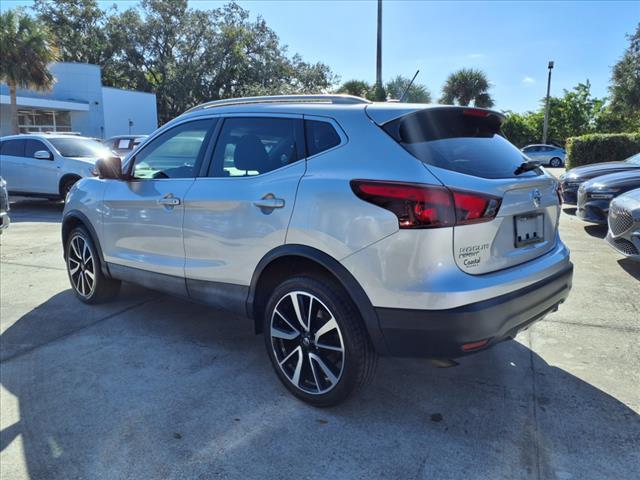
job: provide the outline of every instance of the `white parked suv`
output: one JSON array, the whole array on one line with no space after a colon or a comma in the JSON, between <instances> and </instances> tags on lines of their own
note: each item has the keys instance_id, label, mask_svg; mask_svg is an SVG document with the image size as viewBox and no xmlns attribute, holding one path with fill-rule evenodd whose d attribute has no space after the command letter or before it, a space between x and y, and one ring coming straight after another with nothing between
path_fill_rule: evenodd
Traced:
<instances>
[{"instance_id":1,"label":"white parked suv","mask_svg":"<svg viewBox=\"0 0 640 480\"><path fill-rule=\"evenodd\" d=\"M70 192L63 216L62 237L70 283L79 299L90 304L113 298L124 280L251 317L256 332L263 332L267 351L279 379L296 396L319 407L336 404L372 377L377 355L453 358L491 347L557 309L571 291L572 267L567 249L557 234L560 209L557 181L498 134L504 116L491 110L437 105L374 103L350 96L295 96L251 98L211 102L190 110L148 137L123 165L119 158L97 161L98 178L82 179Z\"/></svg>"},{"instance_id":2,"label":"white parked suv","mask_svg":"<svg viewBox=\"0 0 640 480\"><path fill-rule=\"evenodd\" d=\"M63 198L77 180L83 177L92 176L97 159L111 155L110 151L98 141L90 138L59 134L22 134L0 138L0 173L7 183L9 193L17 195L42 197L53 199Z\"/></svg>"}]
</instances>

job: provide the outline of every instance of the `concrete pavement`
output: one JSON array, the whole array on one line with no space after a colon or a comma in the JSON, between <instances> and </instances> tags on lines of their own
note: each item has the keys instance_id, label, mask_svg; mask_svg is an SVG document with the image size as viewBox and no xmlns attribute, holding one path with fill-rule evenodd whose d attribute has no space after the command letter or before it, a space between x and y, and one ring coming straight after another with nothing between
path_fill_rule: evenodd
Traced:
<instances>
[{"instance_id":1,"label":"concrete pavement","mask_svg":"<svg viewBox=\"0 0 640 480\"><path fill-rule=\"evenodd\" d=\"M624 260L601 241L604 230L590 227L564 212L560 229L575 262L574 290L561 309L514 340L462 360L457 368L437 369L424 360L382 358L373 386L337 408L318 410L297 401L280 385L269 364L261 337L254 336L249 321L126 284L117 302L99 307L86 307L72 296L65 273L60 242L60 207L35 201L14 203L11 228L1 236L0 291L0 477L4 479L126 479L256 478L457 479L640 479L640 265Z\"/></svg>"}]
</instances>

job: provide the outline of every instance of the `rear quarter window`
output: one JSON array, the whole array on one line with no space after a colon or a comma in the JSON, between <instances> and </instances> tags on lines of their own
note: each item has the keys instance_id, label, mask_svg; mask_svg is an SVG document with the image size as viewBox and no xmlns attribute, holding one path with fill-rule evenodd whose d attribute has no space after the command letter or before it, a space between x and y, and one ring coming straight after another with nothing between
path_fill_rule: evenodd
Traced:
<instances>
[{"instance_id":1,"label":"rear quarter window","mask_svg":"<svg viewBox=\"0 0 640 480\"><path fill-rule=\"evenodd\" d=\"M307 156L312 156L335 147L339 145L342 140L331 123L321 121L309 120L305 120L305 131L307 150Z\"/></svg>"},{"instance_id":2,"label":"rear quarter window","mask_svg":"<svg viewBox=\"0 0 640 480\"><path fill-rule=\"evenodd\" d=\"M497 115L472 109L456 108L422 110L405 116L383 125L383 129L407 151L425 164L469 175L491 179L516 177L515 171L526 159L522 152L500 135L501 118ZM521 173L519 177L542 175L540 168L527 172Z\"/></svg>"}]
</instances>

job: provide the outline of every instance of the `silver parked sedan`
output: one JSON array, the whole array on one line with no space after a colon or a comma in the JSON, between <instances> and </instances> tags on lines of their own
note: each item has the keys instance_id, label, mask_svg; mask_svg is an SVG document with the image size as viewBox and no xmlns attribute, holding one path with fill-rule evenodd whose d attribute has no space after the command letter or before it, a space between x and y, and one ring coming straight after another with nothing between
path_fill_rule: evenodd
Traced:
<instances>
[{"instance_id":1,"label":"silver parked sedan","mask_svg":"<svg viewBox=\"0 0 640 480\"><path fill-rule=\"evenodd\" d=\"M620 196L611 201L609 210L608 221L609 229L605 240L615 249L622 254L633 259L640 261L640 187Z\"/></svg>"},{"instance_id":2,"label":"silver parked sedan","mask_svg":"<svg viewBox=\"0 0 640 480\"><path fill-rule=\"evenodd\" d=\"M537 162L541 165L548 166L556 168L564 165L566 153L565 150L554 145L549 145L541 144L539 145L529 145L520 150L531 160Z\"/></svg>"}]
</instances>

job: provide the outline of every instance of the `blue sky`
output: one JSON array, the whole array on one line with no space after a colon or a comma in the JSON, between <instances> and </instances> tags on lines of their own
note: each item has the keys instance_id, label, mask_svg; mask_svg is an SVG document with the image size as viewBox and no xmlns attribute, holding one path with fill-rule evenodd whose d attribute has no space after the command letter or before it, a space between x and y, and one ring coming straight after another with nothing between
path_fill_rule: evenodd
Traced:
<instances>
[{"instance_id":1,"label":"blue sky","mask_svg":"<svg viewBox=\"0 0 640 480\"><path fill-rule=\"evenodd\" d=\"M545 93L548 60L555 60L556 67L553 72L552 94L558 95L586 79L591 80L594 96L606 96L611 69L628 44L624 34L633 32L640 21L640 2L591 1L569 2L527 2L521 1L453 2L386 0L383 9L383 77L387 79L399 73L411 77L416 69L421 69L417 81L426 85L436 100L447 75L458 68L471 67L483 69L490 79L497 108L518 111L535 109ZM251 12L253 16L261 15L289 48L289 53L299 52L306 61L327 63L343 80L356 79L375 80L376 2L367 0L353 1L293 1L239 0L239 4ZM190 1L191 7L205 9L219 7L225 1ZM119 10L134 6L136 2L125 1L100 3L106 7L117 2ZM31 5L28 1L3 1L3 9L16 5Z\"/></svg>"}]
</instances>

